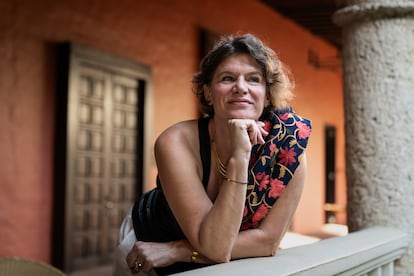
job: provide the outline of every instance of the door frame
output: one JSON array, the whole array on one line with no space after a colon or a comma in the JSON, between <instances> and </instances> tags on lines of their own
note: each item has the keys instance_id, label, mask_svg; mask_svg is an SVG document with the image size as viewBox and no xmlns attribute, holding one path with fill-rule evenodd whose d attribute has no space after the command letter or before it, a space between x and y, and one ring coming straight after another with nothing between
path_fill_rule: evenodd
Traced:
<instances>
[{"instance_id":1,"label":"door frame","mask_svg":"<svg viewBox=\"0 0 414 276\"><path fill-rule=\"evenodd\" d=\"M153 96L152 73L150 67L131 60L83 45L69 42L57 45L57 59L56 68L57 74L56 99L55 148L53 204L51 257L53 265L67 272L72 269L68 265L67 255L65 247L67 234L66 220L65 216L67 192L66 187L67 177L67 172L70 165L66 162L66 158L70 149L68 146L68 130L70 127L71 118L68 118L68 112L69 94L72 88L73 83L71 70L82 64L88 64L88 66L103 68L107 71L130 76L146 83L145 91L142 115L143 115L142 142L142 171L141 176L137 180L136 191L136 198L148 187L152 177L151 172L154 162L152 152L153 114Z\"/></svg>"}]
</instances>

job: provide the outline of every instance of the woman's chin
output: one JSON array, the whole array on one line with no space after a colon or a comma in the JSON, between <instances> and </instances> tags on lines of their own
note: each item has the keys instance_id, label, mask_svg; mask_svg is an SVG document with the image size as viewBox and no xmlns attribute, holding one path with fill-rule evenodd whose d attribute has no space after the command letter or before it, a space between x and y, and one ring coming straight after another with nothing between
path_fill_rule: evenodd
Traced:
<instances>
[{"instance_id":1,"label":"woman's chin","mask_svg":"<svg viewBox=\"0 0 414 276\"><path fill-rule=\"evenodd\" d=\"M229 119L246 119L259 120L257 119L261 116L256 113L251 112L247 112L243 111L244 112L232 112L229 117Z\"/></svg>"}]
</instances>

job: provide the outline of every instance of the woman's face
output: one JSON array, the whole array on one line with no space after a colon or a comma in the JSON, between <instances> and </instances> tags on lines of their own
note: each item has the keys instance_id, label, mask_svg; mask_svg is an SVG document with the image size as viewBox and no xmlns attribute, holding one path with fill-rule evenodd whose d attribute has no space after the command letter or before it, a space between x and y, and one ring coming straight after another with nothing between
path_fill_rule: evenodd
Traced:
<instances>
[{"instance_id":1,"label":"woman's face","mask_svg":"<svg viewBox=\"0 0 414 276\"><path fill-rule=\"evenodd\" d=\"M266 89L265 80L261 68L253 58L247 54L234 54L221 62L214 73L213 78L209 87L205 86L204 89L205 97L213 103L215 117L219 117L225 119L234 119L239 118L257 120L263 112L266 100Z\"/></svg>"}]
</instances>

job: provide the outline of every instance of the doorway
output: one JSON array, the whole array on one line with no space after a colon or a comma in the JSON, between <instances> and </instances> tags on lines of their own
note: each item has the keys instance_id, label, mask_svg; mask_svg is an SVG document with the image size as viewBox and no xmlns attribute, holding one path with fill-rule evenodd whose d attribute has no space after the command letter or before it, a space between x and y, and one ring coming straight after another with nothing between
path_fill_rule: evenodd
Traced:
<instances>
[{"instance_id":1,"label":"doorway","mask_svg":"<svg viewBox=\"0 0 414 276\"><path fill-rule=\"evenodd\" d=\"M335 156L336 148L336 127L332 126L325 126L325 223L336 223L336 208L335 210L336 198L335 194L336 192L336 161L335 163L336 155Z\"/></svg>"},{"instance_id":2,"label":"doorway","mask_svg":"<svg viewBox=\"0 0 414 276\"><path fill-rule=\"evenodd\" d=\"M142 193L144 177L148 155L145 149L145 134L149 127L146 123L146 112L151 83L150 69L145 66L80 45L66 44L60 47L58 59L57 115L55 151L55 176L54 199L52 263L66 272L80 270L112 263L114 251L118 241L118 230L123 218L137 197Z\"/></svg>"}]
</instances>

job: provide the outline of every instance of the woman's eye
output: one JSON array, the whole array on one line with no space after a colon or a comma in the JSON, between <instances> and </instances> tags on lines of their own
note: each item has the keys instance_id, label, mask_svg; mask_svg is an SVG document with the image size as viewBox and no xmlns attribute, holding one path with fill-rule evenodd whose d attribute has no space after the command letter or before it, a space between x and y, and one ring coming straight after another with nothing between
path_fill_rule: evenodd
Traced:
<instances>
[{"instance_id":1,"label":"woman's eye","mask_svg":"<svg viewBox=\"0 0 414 276\"><path fill-rule=\"evenodd\" d=\"M248 79L252 82L257 82L257 83L261 82L261 78L258 76L252 76Z\"/></svg>"},{"instance_id":2,"label":"woman's eye","mask_svg":"<svg viewBox=\"0 0 414 276\"><path fill-rule=\"evenodd\" d=\"M235 79L231 76L223 76L222 79L222 81L232 81Z\"/></svg>"}]
</instances>

